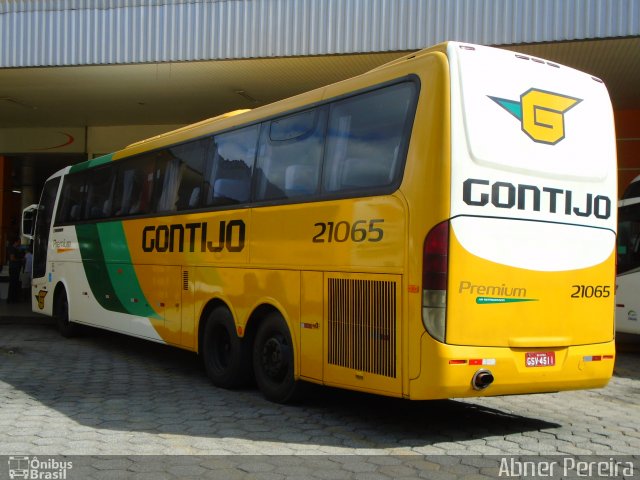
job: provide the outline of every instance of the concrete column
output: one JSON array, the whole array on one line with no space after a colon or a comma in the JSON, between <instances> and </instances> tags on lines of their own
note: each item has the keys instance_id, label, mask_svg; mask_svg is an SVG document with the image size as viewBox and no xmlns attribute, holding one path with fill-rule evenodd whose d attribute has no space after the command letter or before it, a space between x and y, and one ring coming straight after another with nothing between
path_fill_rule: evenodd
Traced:
<instances>
[{"instance_id":1,"label":"concrete column","mask_svg":"<svg viewBox=\"0 0 640 480\"><path fill-rule=\"evenodd\" d=\"M34 186L33 184L34 182L34 166L28 166L23 164L21 171L21 205L20 209L21 211L25 208L39 200L35 198Z\"/></svg>"},{"instance_id":2,"label":"concrete column","mask_svg":"<svg viewBox=\"0 0 640 480\"><path fill-rule=\"evenodd\" d=\"M9 207L11 203L11 182L10 161L5 157L0 154L0 265L5 265L7 260L6 255L9 230Z\"/></svg>"}]
</instances>

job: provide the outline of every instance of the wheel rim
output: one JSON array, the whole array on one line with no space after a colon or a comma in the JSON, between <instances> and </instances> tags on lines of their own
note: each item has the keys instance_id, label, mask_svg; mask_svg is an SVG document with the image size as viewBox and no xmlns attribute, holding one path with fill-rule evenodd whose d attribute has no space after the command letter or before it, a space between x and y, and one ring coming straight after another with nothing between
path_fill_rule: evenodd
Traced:
<instances>
[{"instance_id":1,"label":"wheel rim","mask_svg":"<svg viewBox=\"0 0 640 480\"><path fill-rule=\"evenodd\" d=\"M279 382L283 380L287 374L289 363L289 355L290 349L282 335L273 335L267 339L262 349L261 363L264 373L272 380Z\"/></svg>"}]
</instances>

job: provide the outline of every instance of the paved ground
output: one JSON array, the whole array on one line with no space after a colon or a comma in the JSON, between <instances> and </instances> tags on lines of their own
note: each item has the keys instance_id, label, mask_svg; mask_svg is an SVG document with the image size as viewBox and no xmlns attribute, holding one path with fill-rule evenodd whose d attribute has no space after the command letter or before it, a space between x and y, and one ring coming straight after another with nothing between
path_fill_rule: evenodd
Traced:
<instances>
[{"instance_id":1,"label":"paved ground","mask_svg":"<svg viewBox=\"0 0 640 480\"><path fill-rule=\"evenodd\" d=\"M227 391L211 386L196 355L166 347L102 331L91 331L76 339L62 339L48 320L0 317L0 455L50 456L55 455L202 455L196 464L193 457L134 460L123 457L94 459L82 478L179 478L224 472L220 478L317 478L414 478L423 474L428 478L495 478L496 468L487 471L480 456L461 461L431 455L601 455L606 458L640 453L640 350L636 344L618 355L615 374L607 389L497 398L424 402L410 402L318 387L302 406L279 406L264 400L257 390ZM209 457L210 455L268 455L264 457ZM8 478L4 465L1 461L0 478ZM321 455L312 457L292 457L301 454ZM164 474L153 473L161 467Z\"/></svg>"}]
</instances>

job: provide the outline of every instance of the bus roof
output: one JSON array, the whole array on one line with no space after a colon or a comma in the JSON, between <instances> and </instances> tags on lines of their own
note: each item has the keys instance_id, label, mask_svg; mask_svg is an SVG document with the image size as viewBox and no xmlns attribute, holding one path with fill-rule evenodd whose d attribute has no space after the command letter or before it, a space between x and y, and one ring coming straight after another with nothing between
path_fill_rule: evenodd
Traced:
<instances>
[{"instance_id":1,"label":"bus roof","mask_svg":"<svg viewBox=\"0 0 640 480\"><path fill-rule=\"evenodd\" d=\"M202 126L207 125L220 120L242 114L251 111L251 109L239 109L224 113L215 117L210 118L167 132L145 139L133 143L124 148L126 149L138 147L155 141L181 133L190 131Z\"/></svg>"},{"instance_id":2,"label":"bus roof","mask_svg":"<svg viewBox=\"0 0 640 480\"><path fill-rule=\"evenodd\" d=\"M323 95L326 85L310 91L252 109L244 109L236 110L211 118L168 132L136 142L113 154L111 159L115 160L158 148L174 143L179 143L188 139L206 135L211 133L215 124L215 130L230 128L281 113L283 109L282 105L286 105L286 110L294 110L299 107L323 100ZM447 45L454 42L445 42L404 56L375 68L366 73L381 71L399 64L405 61L415 59L436 51L446 53Z\"/></svg>"}]
</instances>

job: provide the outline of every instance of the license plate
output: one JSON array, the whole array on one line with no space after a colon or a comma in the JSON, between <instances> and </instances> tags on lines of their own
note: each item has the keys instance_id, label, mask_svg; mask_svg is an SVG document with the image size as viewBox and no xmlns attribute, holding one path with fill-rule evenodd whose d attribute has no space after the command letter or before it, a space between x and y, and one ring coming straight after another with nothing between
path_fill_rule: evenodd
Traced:
<instances>
[{"instance_id":1,"label":"license plate","mask_svg":"<svg viewBox=\"0 0 640 480\"><path fill-rule=\"evenodd\" d=\"M527 367L550 367L555 365L555 352L527 352L525 358L525 363Z\"/></svg>"}]
</instances>

